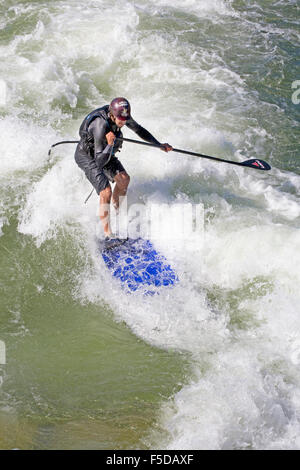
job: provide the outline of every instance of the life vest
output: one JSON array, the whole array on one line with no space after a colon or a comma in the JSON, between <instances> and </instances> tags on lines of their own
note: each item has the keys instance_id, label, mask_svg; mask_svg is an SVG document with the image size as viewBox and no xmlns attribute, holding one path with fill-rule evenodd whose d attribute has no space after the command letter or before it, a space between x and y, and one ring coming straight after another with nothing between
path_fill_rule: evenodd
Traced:
<instances>
[{"instance_id":1,"label":"life vest","mask_svg":"<svg viewBox=\"0 0 300 470\"><path fill-rule=\"evenodd\" d=\"M88 152L93 156L94 146L94 138L92 134L88 130L90 125L94 119L99 118L103 119L106 123L107 133L111 131L115 134L118 139L124 137L121 131L109 118L108 112L109 110L109 104L93 111L87 115L80 126L79 133L84 150ZM116 140L113 149L113 153L119 151L122 146L122 141Z\"/></svg>"}]
</instances>

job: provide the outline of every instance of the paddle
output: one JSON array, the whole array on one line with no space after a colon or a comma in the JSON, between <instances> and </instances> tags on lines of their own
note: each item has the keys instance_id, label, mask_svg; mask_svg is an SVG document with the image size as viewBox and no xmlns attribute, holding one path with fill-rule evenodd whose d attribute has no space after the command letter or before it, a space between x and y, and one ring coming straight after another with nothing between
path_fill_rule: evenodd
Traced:
<instances>
[{"instance_id":1,"label":"paddle","mask_svg":"<svg viewBox=\"0 0 300 470\"><path fill-rule=\"evenodd\" d=\"M202 154L184 150L173 148L173 151L179 153L208 159L212 160L231 164L235 165L242 166L265 171L271 170L271 166L266 162L260 159L250 159L243 162L238 162L230 160L223 159ZM116 140L129 142L142 145L149 146L157 148L161 148L159 145L155 144L127 138L117 138ZM50 156L52 148L58 145L68 143L77 143L80 141L62 141L56 143L52 145L48 153L49 157Z\"/></svg>"},{"instance_id":2,"label":"paddle","mask_svg":"<svg viewBox=\"0 0 300 470\"><path fill-rule=\"evenodd\" d=\"M227 163L235 165L243 166L255 169L267 171L267 170L271 170L271 166L266 162L262 160L258 159L250 159L243 162L238 162L219 158L188 151L183 150L179 149L173 148L173 151L179 153L190 155L203 158L210 159L216 161ZM132 139L124 138L119 138L115 140L117 140L129 142L158 148L162 148L158 145L141 141Z\"/></svg>"},{"instance_id":3,"label":"paddle","mask_svg":"<svg viewBox=\"0 0 300 470\"><path fill-rule=\"evenodd\" d=\"M74 140L70 141L61 141L56 143L52 145L51 146L48 152L48 156L52 155L51 154L51 152L52 148L53 148L58 145L69 143L79 143L79 142L77 139L76 141Z\"/></svg>"}]
</instances>

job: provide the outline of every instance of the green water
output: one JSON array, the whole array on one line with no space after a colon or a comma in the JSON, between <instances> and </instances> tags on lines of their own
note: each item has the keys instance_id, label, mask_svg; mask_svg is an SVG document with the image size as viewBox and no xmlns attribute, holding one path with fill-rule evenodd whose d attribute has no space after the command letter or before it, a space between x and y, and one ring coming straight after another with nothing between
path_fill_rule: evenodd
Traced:
<instances>
[{"instance_id":1,"label":"green water","mask_svg":"<svg viewBox=\"0 0 300 470\"><path fill-rule=\"evenodd\" d=\"M108 304L78 301L76 296L83 269L92 264L88 254L73 237L74 231L62 230L56 238L37 247L31 237L18 233L16 214L23 205L28 186L39 180L49 167L27 174L23 170L13 176L21 183L19 194L4 187L1 192L6 223L0 241L0 288L0 338L6 345L6 364L0 366L3 384L0 390L0 449L73 449L144 448L150 445L147 436L158 421L160 405L179 389L188 372L188 362L180 353L152 347L131 333L125 323L117 320ZM10 1L0 4L5 26L1 31L0 44L7 47L14 39L31 33L39 20L47 25L63 5L60 1L50 4L39 1ZM38 88L29 90L21 85L16 92L16 99L20 108L19 116L26 120L47 123L48 116L40 112L39 103L43 96ZM31 41L18 45L18 53L34 62L35 56L44 46L43 42ZM61 131L70 127L70 115L66 114L64 123L54 115L51 125ZM63 100L53 98L52 109L58 108L67 113L71 108ZM81 119L88 109L78 103L75 114ZM78 69L88 66L95 73L90 59L76 63ZM9 109L1 107L2 116L9 114ZM105 85L105 77L100 76L101 83ZM37 2L42 8L34 9ZM71 133L75 126L71 123Z\"/></svg>"},{"instance_id":2,"label":"green water","mask_svg":"<svg viewBox=\"0 0 300 470\"><path fill-rule=\"evenodd\" d=\"M90 304L83 305L75 301L73 293L76 289L76 275L82 269L85 259L84 255L68 236L61 234L57 240L48 242L38 249L27 237L17 234L15 221L11 221L9 227L5 229L0 243L1 255L1 321L0 325L1 337L6 346L6 366L1 365L4 380L0 397L0 449L61 449L84 448L98 449L119 448L147 448L147 434L156 421L160 403L176 392L188 369L186 360L178 354L151 347L135 337L124 323L116 322L109 307Z\"/></svg>"},{"instance_id":3,"label":"green water","mask_svg":"<svg viewBox=\"0 0 300 470\"><path fill-rule=\"evenodd\" d=\"M0 136L0 340L6 349L6 364L0 364L0 449L121 449L167 447L184 449L199 448L300 448L299 399L300 326L299 321L300 186L299 143L300 105L292 102L293 82L300 80L299 57L299 5L294 1L207 0L68 1L0 0ZM73 160L74 146L57 147L48 160L47 152L51 144L62 139L77 139L81 119L93 109L122 94L130 99L136 119L157 137L177 147L233 160L258 157L272 164L272 172L257 172L191 158L160 155L124 145L121 158L132 178L129 194L131 202L204 203L207 244L201 258L189 241L164 247L180 276L180 285L175 291L155 299L126 298L95 254L93 242L98 202L94 193L86 206L83 202L91 189Z\"/></svg>"}]
</instances>

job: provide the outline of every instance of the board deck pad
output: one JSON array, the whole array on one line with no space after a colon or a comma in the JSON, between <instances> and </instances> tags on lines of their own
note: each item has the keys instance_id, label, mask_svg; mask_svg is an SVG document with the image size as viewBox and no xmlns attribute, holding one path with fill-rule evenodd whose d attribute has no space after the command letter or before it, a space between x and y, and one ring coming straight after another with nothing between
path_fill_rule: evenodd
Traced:
<instances>
[{"instance_id":1,"label":"board deck pad","mask_svg":"<svg viewBox=\"0 0 300 470\"><path fill-rule=\"evenodd\" d=\"M143 290L145 294L152 295L159 292L161 288L173 286L178 282L178 277L164 256L157 251L150 240L140 238L136 239L128 239L123 243L115 247L107 248L102 244L101 252L103 259L106 265L111 272L113 276L119 279L127 291L132 292L139 290Z\"/></svg>"}]
</instances>

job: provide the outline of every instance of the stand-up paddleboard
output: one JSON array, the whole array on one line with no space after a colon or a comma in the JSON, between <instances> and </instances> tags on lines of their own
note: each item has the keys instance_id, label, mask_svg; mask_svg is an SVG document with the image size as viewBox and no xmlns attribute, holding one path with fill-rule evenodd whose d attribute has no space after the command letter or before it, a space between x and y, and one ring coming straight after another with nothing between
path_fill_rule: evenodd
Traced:
<instances>
[{"instance_id":1,"label":"stand-up paddleboard","mask_svg":"<svg viewBox=\"0 0 300 470\"><path fill-rule=\"evenodd\" d=\"M134 292L138 290L142 290L144 294L152 295L155 293L159 293L160 289L173 286L178 282L178 277L164 256L157 251L149 240L139 239L128 239L120 243L112 244L106 246L105 243L101 245L101 251L102 257L106 265L114 277L120 280L124 288L129 292Z\"/></svg>"}]
</instances>

